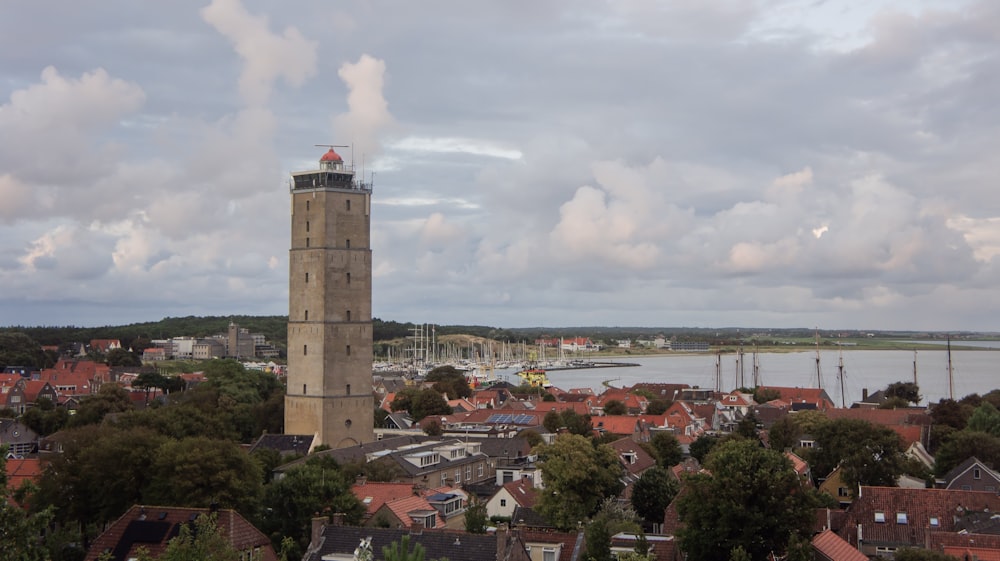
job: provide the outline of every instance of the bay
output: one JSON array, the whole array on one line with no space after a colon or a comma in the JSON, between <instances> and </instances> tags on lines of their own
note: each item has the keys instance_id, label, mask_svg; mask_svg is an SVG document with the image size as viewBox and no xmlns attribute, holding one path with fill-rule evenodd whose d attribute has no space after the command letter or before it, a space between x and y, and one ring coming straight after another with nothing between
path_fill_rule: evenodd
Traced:
<instances>
[{"instance_id":1,"label":"bay","mask_svg":"<svg viewBox=\"0 0 1000 561\"><path fill-rule=\"evenodd\" d=\"M563 370L549 372L548 377L552 384L564 390L572 388L590 388L601 394L605 380L617 388L641 382L662 383L681 383L704 388L714 388L716 384L716 355L712 353L631 357L607 360L607 362L636 363L635 367ZM910 382L914 379L914 351L884 350L844 350L842 354L844 366L843 401L848 405L861 399L864 388L871 393L897 381ZM952 350L953 393L955 400L973 393L984 394L1000 386L1000 350ZM761 385L789 387L817 387L816 351L759 353ZM947 350L919 350L916 355L918 384L923 398L921 403L936 402L953 394L949 384ZM821 350L820 355L820 369L823 388L838 407L842 402L841 386L838 378L838 366L840 354L837 350ZM735 353L721 356L722 389L728 391L738 386L737 360ZM745 353L744 379L747 386L752 385L752 353ZM511 383L519 383L512 370L506 376Z\"/></svg>"}]
</instances>

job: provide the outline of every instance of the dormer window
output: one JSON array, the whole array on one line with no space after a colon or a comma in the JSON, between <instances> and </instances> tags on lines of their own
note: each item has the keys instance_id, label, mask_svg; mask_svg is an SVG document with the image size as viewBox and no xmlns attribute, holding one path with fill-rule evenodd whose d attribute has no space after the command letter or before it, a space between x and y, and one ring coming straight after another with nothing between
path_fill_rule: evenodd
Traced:
<instances>
[{"instance_id":1,"label":"dormer window","mask_svg":"<svg viewBox=\"0 0 1000 561\"><path fill-rule=\"evenodd\" d=\"M940 522L938 517L930 517L929 521L929 525L932 527L938 527L940 526Z\"/></svg>"},{"instance_id":2,"label":"dormer window","mask_svg":"<svg viewBox=\"0 0 1000 561\"><path fill-rule=\"evenodd\" d=\"M896 515L896 523L899 524L907 524L907 513L903 512L897 512Z\"/></svg>"},{"instance_id":3,"label":"dormer window","mask_svg":"<svg viewBox=\"0 0 1000 561\"><path fill-rule=\"evenodd\" d=\"M877 523L885 523L886 519L885 517L885 513L880 511L878 511L874 513L874 521Z\"/></svg>"}]
</instances>

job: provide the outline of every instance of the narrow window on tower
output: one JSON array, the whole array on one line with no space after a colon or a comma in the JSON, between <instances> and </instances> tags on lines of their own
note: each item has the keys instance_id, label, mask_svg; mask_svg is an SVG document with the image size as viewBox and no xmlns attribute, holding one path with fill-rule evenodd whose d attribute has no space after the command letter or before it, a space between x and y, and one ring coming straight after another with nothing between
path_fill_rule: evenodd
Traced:
<instances>
[{"instance_id":1,"label":"narrow window on tower","mask_svg":"<svg viewBox=\"0 0 1000 561\"><path fill-rule=\"evenodd\" d=\"M346 395L351 395L351 386L352 385L348 384L346 386Z\"/></svg>"},{"instance_id":2,"label":"narrow window on tower","mask_svg":"<svg viewBox=\"0 0 1000 561\"><path fill-rule=\"evenodd\" d=\"M308 283L309 281L309 273L307 272L305 272L305 283Z\"/></svg>"},{"instance_id":3,"label":"narrow window on tower","mask_svg":"<svg viewBox=\"0 0 1000 561\"><path fill-rule=\"evenodd\" d=\"M305 384L303 384L303 388L302 393L305 394L307 393L307 385Z\"/></svg>"},{"instance_id":4,"label":"narrow window on tower","mask_svg":"<svg viewBox=\"0 0 1000 561\"><path fill-rule=\"evenodd\" d=\"M303 356L306 356L307 354L308 348L307 350L307 345L303 345Z\"/></svg>"},{"instance_id":5,"label":"narrow window on tower","mask_svg":"<svg viewBox=\"0 0 1000 561\"><path fill-rule=\"evenodd\" d=\"M305 310L304 315L304 320L307 321L308 321L309 317L309 313L308 310Z\"/></svg>"},{"instance_id":6,"label":"narrow window on tower","mask_svg":"<svg viewBox=\"0 0 1000 561\"><path fill-rule=\"evenodd\" d=\"M350 200L346 200L346 210L349 211L351 210L351 202Z\"/></svg>"},{"instance_id":7,"label":"narrow window on tower","mask_svg":"<svg viewBox=\"0 0 1000 561\"><path fill-rule=\"evenodd\" d=\"M306 221L305 226L306 232L310 232L310 222L308 221Z\"/></svg>"},{"instance_id":8,"label":"narrow window on tower","mask_svg":"<svg viewBox=\"0 0 1000 561\"><path fill-rule=\"evenodd\" d=\"M349 272L347 273L346 274L346 284L348 284L348 286L351 282L351 273Z\"/></svg>"},{"instance_id":9,"label":"narrow window on tower","mask_svg":"<svg viewBox=\"0 0 1000 561\"><path fill-rule=\"evenodd\" d=\"M350 239L346 239L345 245L349 250L350 246Z\"/></svg>"},{"instance_id":10,"label":"narrow window on tower","mask_svg":"<svg viewBox=\"0 0 1000 561\"><path fill-rule=\"evenodd\" d=\"M351 347L352 346L348 345L346 347L346 355L349 356L351 355Z\"/></svg>"},{"instance_id":11,"label":"narrow window on tower","mask_svg":"<svg viewBox=\"0 0 1000 561\"><path fill-rule=\"evenodd\" d=\"M351 312L352 311L348 310L346 312L346 321L350 322L351 320Z\"/></svg>"},{"instance_id":12,"label":"narrow window on tower","mask_svg":"<svg viewBox=\"0 0 1000 561\"><path fill-rule=\"evenodd\" d=\"M309 211L310 209L310 201L307 200L306 203L306 211Z\"/></svg>"},{"instance_id":13,"label":"narrow window on tower","mask_svg":"<svg viewBox=\"0 0 1000 561\"><path fill-rule=\"evenodd\" d=\"M306 239L305 237L305 246L308 248L310 245L310 240L308 236Z\"/></svg>"}]
</instances>

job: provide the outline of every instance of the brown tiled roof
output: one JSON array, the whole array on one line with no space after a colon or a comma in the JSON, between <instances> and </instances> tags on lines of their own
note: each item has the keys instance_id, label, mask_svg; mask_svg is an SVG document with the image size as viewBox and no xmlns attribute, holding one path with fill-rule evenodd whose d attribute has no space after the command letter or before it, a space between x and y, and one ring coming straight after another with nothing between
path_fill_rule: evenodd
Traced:
<instances>
[{"instance_id":1,"label":"brown tiled roof","mask_svg":"<svg viewBox=\"0 0 1000 561\"><path fill-rule=\"evenodd\" d=\"M868 561L868 557L856 549L847 542L838 536L832 530L826 530L815 536L812 541L812 546L818 555L818 559L833 561Z\"/></svg>"},{"instance_id":2,"label":"brown tiled roof","mask_svg":"<svg viewBox=\"0 0 1000 561\"><path fill-rule=\"evenodd\" d=\"M611 442L610 446L616 450L621 458L624 453L630 453L635 455L635 463L623 462L627 472L633 475L640 475L648 469L656 465L656 460L633 440L627 437Z\"/></svg>"},{"instance_id":3,"label":"brown tiled roof","mask_svg":"<svg viewBox=\"0 0 1000 561\"><path fill-rule=\"evenodd\" d=\"M408 525L412 523L409 514L415 512L437 512L423 496L410 496L386 501L385 506L391 510L397 519ZM435 518L435 528L441 528L445 527L445 523L441 516L437 515Z\"/></svg>"},{"instance_id":4,"label":"brown tiled roof","mask_svg":"<svg viewBox=\"0 0 1000 561\"><path fill-rule=\"evenodd\" d=\"M502 486L512 497L515 502L520 506L529 508L533 508L537 502L538 498L538 494L532 483L524 479L507 483Z\"/></svg>"},{"instance_id":5,"label":"brown tiled roof","mask_svg":"<svg viewBox=\"0 0 1000 561\"><path fill-rule=\"evenodd\" d=\"M764 390L772 390L778 392L782 400L787 401L793 404L798 403L806 403L815 404L819 410L823 410L833 408L834 404L824 389L815 388L781 387L763 386L757 389Z\"/></svg>"},{"instance_id":6,"label":"brown tiled roof","mask_svg":"<svg viewBox=\"0 0 1000 561\"><path fill-rule=\"evenodd\" d=\"M362 484L356 484L352 486L351 491L359 501L366 506L368 516L372 515L387 502L405 497L414 496L414 491L413 484L409 483L398 483L366 482Z\"/></svg>"},{"instance_id":7,"label":"brown tiled roof","mask_svg":"<svg viewBox=\"0 0 1000 561\"><path fill-rule=\"evenodd\" d=\"M936 531L930 533L928 548L937 551L962 559L966 559L964 553L968 552L978 557L968 557L969 559L992 560L1000 560L1000 535L982 534L963 534Z\"/></svg>"},{"instance_id":8,"label":"brown tiled roof","mask_svg":"<svg viewBox=\"0 0 1000 561\"><path fill-rule=\"evenodd\" d=\"M164 552L169 540L178 535L181 525L188 523L198 516L209 513L208 509L150 506L134 505L94 541L86 556L84 561L94 561L105 552L111 553L113 561L123 561L136 557L136 550L140 547L145 547L154 559ZM229 509L218 510L218 525L237 551L253 551L259 547L263 561L277 561L277 556L268 538L238 513Z\"/></svg>"},{"instance_id":9,"label":"brown tiled roof","mask_svg":"<svg viewBox=\"0 0 1000 561\"><path fill-rule=\"evenodd\" d=\"M633 416L621 415L603 415L590 417L593 429L602 429L608 433L618 435L631 435L640 431L638 418Z\"/></svg>"},{"instance_id":10,"label":"brown tiled roof","mask_svg":"<svg viewBox=\"0 0 1000 561\"><path fill-rule=\"evenodd\" d=\"M373 557L376 561L384 560L382 549L409 535L411 544L418 543L424 547L426 559L435 559L446 558L452 561L496 561L498 557L498 540L505 538L495 534L470 534L463 532L444 530L423 529L418 533L412 533L407 529L399 529L326 525L321 529L321 538L303 557L303 561L319 561L326 556L351 557L362 539L370 537Z\"/></svg>"},{"instance_id":11,"label":"brown tiled roof","mask_svg":"<svg viewBox=\"0 0 1000 561\"><path fill-rule=\"evenodd\" d=\"M955 530L956 524L966 512L988 511L993 512L1000 510L1000 499L996 493L939 489L920 489L861 486L859 495L853 502L849 510L850 521L845 527L845 539L857 545L859 524L863 543L882 544L893 547L911 545L922 546L926 543L927 532L934 530L950 532ZM897 518L897 514L905 514L905 521ZM936 519L937 526L931 526L932 518ZM883 521L878 523L877 516Z\"/></svg>"},{"instance_id":12,"label":"brown tiled roof","mask_svg":"<svg viewBox=\"0 0 1000 561\"><path fill-rule=\"evenodd\" d=\"M931 419L924 408L912 409L908 408L886 409L836 408L825 411L825 415L832 420L845 419L856 419L868 421L873 424L885 426L902 425L931 425Z\"/></svg>"}]
</instances>

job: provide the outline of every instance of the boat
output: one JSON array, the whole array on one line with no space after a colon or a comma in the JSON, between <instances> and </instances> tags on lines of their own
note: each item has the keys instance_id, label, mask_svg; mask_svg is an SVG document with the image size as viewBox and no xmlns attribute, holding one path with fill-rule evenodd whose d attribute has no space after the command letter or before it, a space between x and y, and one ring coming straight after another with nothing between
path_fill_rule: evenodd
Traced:
<instances>
[{"instance_id":1,"label":"boat","mask_svg":"<svg viewBox=\"0 0 1000 561\"><path fill-rule=\"evenodd\" d=\"M530 367L516 373L516 375L522 379L523 383L531 387L547 388L552 386L551 382L548 380L546 370L536 367Z\"/></svg>"}]
</instances>

